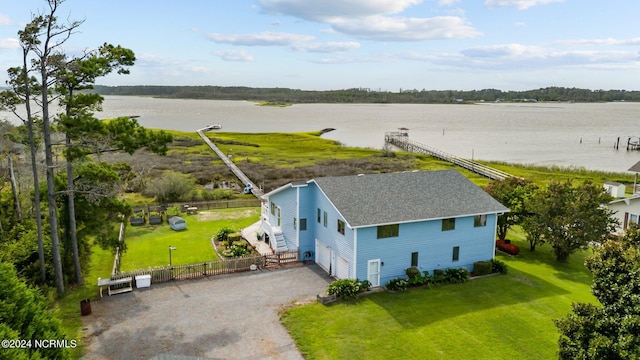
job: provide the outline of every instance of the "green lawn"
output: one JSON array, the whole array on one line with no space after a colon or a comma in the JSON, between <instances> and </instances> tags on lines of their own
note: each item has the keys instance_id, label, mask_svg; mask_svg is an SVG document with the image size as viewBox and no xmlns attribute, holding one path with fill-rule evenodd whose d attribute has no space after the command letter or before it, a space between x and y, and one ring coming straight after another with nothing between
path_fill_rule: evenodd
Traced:
<instances>
[{"instance_id":1,"label":"green lawn","mask_svg":"<svg viewBox=\"0 0 640 360\"><path fill-rule=\"evenodd\" d=\"M165 266L169 264L169 246L177 248L171 254L173 265L191 264L195 263L219 260L211 244L211 239L222 227L228 227L238 230L248 226L259 220L259 208L240 208L238 209L230 209L203 211L195 215L180 215L187 221L187 230L179 231L172 230L166 222L160 225L128 226L126 230L125 239L127 250L122 256L120 270L125 271L155 267Z\"/></svg>"},{"instance_id":2,"label":"green lawn","mask_svg":"<svg viewBox=\"0 0 640 360\"><path fill-rule=\"evenodd\" d=\"M596 302L590 292L591 276L583 265L584 258L589 252L574 254L566 264L556 264L548 245L530 253L522 240L514 240L521 248L521 257L497 256L509 266L509 274L478 279L459 285L448 285L425 289L412 289L404 293L379 292L367 295L354 302L337 302L327 306L317 303L288 309L282 316L282 321L307 359L396 359L405 358L442 359L556 359L558 333L552 321L568 313L572 302Z\"/></svg>"}]
</instances>

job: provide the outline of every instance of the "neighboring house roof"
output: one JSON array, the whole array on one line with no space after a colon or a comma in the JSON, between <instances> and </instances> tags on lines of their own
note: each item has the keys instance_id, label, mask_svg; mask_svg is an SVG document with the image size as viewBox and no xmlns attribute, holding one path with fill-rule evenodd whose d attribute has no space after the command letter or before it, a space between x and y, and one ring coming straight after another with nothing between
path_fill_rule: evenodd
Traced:
<instances>
[{"instance_id":1,"label":"neighboring house roof","mask_svg":"<svg viewBox=\"0 0 640 360\"><path fill-rule=\"evenodd\" d=\"M612 181L608 181L604 183L606 185L619 186L624 184L618 182Z\"/></svg>"},{"instance_id":2,"label":"neighboring house roof","mask_svg":"<svg viewBox=\"0 0 640 360\"><path fill-rule=\"evenodd\" d=\"M610 205L618 204L623 202L628 206L633 202L638 201L636 200L640 199L640 195L636 194L636 195L630 197L618 199L614 200L609 202L609 206Z\"/></svg>"},{"instance_id":3,"label":"neighboring house roof","mask_svg":"<svg viewBox=\"0 0 640 360\"><path fill-rule=\"evenodd\" d=\"M633 165L633 166L628 169L628 171L635 172L637 173L640 172L640 162L637 162L637 163Z\"/></svg>"},{"instance_id":4,"label":"neighboring house roof","mask_svg":"<svg viewBox=\"0 0 640 360\"><path fill-rule=\"evenodd\" d=\"M318 178L313 180L341 214L351 227L358 227L407 222L491 213L501 213L510 211L484 191L455 170L394 173Z\"/></svg>"}]
</instances>

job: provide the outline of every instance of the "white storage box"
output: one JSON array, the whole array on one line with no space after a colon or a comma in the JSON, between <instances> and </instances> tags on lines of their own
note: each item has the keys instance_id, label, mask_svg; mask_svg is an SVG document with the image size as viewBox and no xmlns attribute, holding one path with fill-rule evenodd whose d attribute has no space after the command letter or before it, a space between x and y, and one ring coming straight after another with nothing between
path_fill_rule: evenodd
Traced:
<instances>
[{"instance_id":1,"label":"white storage box","mask_svg":"<svg viewBox=\"0 0 640 360\"><path fill-rule=\"evenodd\" d=\"M136 288L150 287L151 281L151 275L137 275L136 277L135 275L136 284Z\"/></svg>"}]
</instances>

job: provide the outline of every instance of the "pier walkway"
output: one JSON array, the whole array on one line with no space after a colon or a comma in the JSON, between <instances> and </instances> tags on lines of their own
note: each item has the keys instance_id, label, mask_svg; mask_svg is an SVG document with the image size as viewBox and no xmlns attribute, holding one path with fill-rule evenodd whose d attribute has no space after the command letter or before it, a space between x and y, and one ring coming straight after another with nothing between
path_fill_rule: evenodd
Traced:
<instances>
[{"instance_id":1,"label":"pier walkway","mask_svg":"<svg viewBox=\"0 0 640 360\"><path fill-rule=\"evenodd\" d=\"M459 157L409 139L408 134L401 132L385 132L385 142L409 152L429 155L454 164L473 172L494 180L503 180L513 175L477 162Z\"/></svg>"},{"instance_id":2,"label":"pier walkway","mask_svg":"<svg viewBox=\"0 0 640 360\"><path fill-rule=\"evenodd\" d=\"M251 184L251 191L253 195L260 199L264 192L258 187L236 166L204 133L207 128L197 130L197 132L201 137L208 145L220 158L231 170L234 174L242 183L244 185Z\"/></svg>"}]
</instances>

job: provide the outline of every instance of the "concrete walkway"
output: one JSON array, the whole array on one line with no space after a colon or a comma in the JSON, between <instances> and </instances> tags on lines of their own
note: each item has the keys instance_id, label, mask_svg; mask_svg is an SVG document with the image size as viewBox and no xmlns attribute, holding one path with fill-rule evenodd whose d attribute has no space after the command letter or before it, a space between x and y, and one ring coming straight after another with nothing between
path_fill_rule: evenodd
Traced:
<instances>
[{"instance_id":1,"label":"concrete walkway","mask_svg":"<svg viewBox=\"0 0 640 360\"><path fill-rule=\"evenodd\" d=\"M132 292L103 298L92 303L92 314L82 318L86 336L83 341L86 351L85 359L148 359L157 356L168 359L176 355L194 356L204 359L270 359L299 360L303 359L290 335L280 324L278 312L284 306L315 301L316 295L324 292L332 279L316 265L301 265L277 270L261 270L236 274L209 277L198 280L178 281L160 284L152 284L150 288L136 289Z\"/></svg>"},{"instance_id":2,"label":"concrete walkway","mask_svg":"<svg viewBox=\"0 0 640 360\"><path fill-rule=\"evenodd\" d=\"M262 240L257 240L257 234L261 224L261 222L259 221L245 228L241 229L240 233L242 237L255 247L258 252L262 255L269 255L274 253L270 246Z\"/></svg>"}]
</instances>

